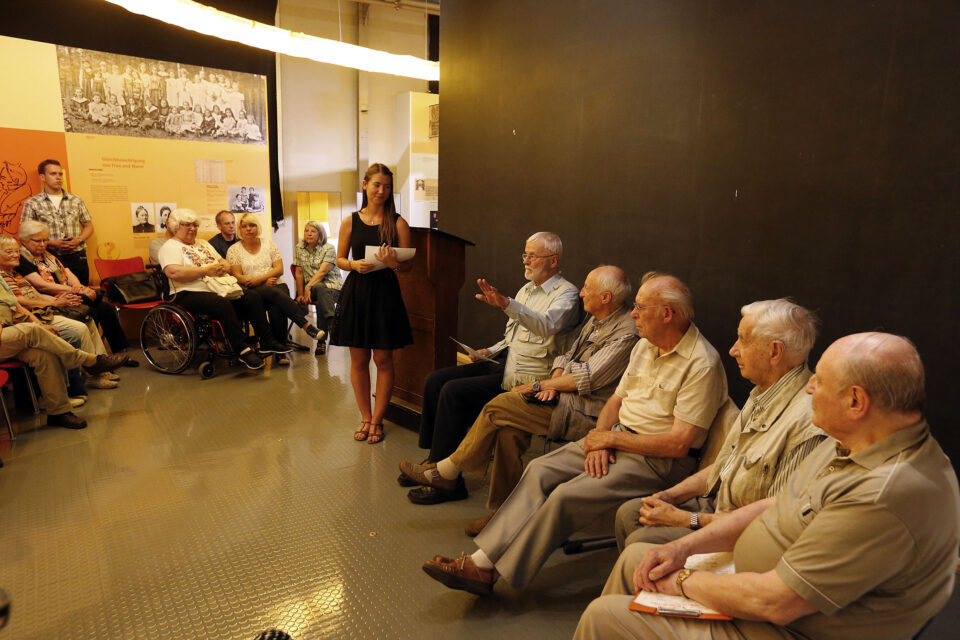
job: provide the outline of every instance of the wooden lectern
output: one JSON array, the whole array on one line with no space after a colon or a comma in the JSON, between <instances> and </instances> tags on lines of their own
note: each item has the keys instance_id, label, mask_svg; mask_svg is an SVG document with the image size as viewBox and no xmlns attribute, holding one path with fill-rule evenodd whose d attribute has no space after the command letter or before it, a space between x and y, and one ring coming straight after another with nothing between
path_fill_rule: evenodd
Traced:
<instances>
[{"instance_id":1,"label":"wooden lectern","mask_svg":"<svg viewBox=\"0 0 960 640\"><path fill-rule=\"evenodd\" d=\"M416 250L412 270L398 274L403 297L412 329L414 344L396 351L394 356L395 370L395 382L391 404L396 408L419 415L422 404L423 387L426 376L436 369L455 365L457 347L450 337L458 337L458 313L459 293L465 278L465 246L473 243L441 231L422 228L411 228L412 242Z\"/></svg>"}]
</instances>

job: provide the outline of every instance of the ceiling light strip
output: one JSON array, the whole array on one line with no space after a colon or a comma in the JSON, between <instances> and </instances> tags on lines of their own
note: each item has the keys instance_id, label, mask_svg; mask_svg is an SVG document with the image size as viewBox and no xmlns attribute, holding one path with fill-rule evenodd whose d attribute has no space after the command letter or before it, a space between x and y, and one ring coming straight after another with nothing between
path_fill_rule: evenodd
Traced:
<instances>
[{"instance_id":1,"label":"ceiling light strip","mask_svg":"<svg viewBox=\"0 0 960 640\"><path fill-rule=\"evenodd\" d=\"M426 80L439 80L439 63L410 56L394 54L291 31L240 17L188 0L105 0L129 11L197 32L283 54L356 69Z\"/></svg>"}]
</instances>

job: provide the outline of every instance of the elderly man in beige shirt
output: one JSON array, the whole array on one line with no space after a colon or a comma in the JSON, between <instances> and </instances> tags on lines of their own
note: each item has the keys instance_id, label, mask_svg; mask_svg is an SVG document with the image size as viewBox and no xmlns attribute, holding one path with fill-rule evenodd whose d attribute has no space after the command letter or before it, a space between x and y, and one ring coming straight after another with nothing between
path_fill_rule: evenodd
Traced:
<instances>
[{"instance_id":1,"label":"elderly man in beige shirt","mask_svg":"<svg viewBox=\"0 0 960 640\"><path fill-rule=\"evenodd\" d=\"M629 363L618 387L599 414L596 427L583 439L532 461L518 485L476 539L478 551L458 559L438 556L424 564L425 573L449 587L481 595L489 594L498 575L504 575L517 590L525 588L562 541L606 511L628 499L662 490L689 474L694 469L696 449L702 445L720 407L727 399L727 381L717 353L692 322L693 310L689 288L673 276L652 273L644 276L632 313L641 340L633 350Z\"/></svg>"},{"instance_id":2,"label":"elderly man in beige shirt","mask_svg":"<svg viewBox=\"0 0 960 640\"><path fill-rule=\"evenodd\" d=\"M799 463L827 436L813 424L809 395L804 391L812 372L807 367L808 356L816 338L816 318L811 312L787 299L757 301L744 306L735 344L730 348L730 355L736 359L741 375L756 385L730 431L715 462L671 488L648 497L632 500L619 507L616 531L619 549L634 542L665 543L706 525L727 512L776 494Z\"/></svg>"},{"instance_id":3,"label":"elderly man in beige shirt","mask_svg":"<svg viewBox=\"0 0 960 640\"><path fill-rule=\"evenodd\" d=\"M627 548L602 597L592 602L582 616L574 638L579 640L629 638L751 639L790 638L898 640L913 637L949 601L960 534L960 494L954 469L924 422L924 369L916 350L908 339L879 332L842 337L825 351L807 388L812 397L813 421L829 435L799 466L780 495L743 507L703 529L659 547L638 543ZM627 609L635 589L685 596L735 618L725 622L656 616ZM724 575L683 568L690 554L733 550L737 573Z\"/></svg>"}]
</instances>

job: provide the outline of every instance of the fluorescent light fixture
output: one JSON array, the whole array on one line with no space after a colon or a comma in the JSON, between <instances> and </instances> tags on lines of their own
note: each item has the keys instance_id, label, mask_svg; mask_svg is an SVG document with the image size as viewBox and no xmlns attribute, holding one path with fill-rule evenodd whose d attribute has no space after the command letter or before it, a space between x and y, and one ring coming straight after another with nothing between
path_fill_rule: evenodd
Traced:
<instances>
[{"instance_id":1,"label":"fluorescent light fixture","mask_svg":"<svg viewBox=\"0 0 960 640\"><path fill-rule=\"evenodd\" d=\"M410 56L394 54L291 31L240 17L188 0L105 0L131 12L147 16L186 29L282 54L355 69L427 80L439 80L439 63Z\"/></svg>"}]
</instances>

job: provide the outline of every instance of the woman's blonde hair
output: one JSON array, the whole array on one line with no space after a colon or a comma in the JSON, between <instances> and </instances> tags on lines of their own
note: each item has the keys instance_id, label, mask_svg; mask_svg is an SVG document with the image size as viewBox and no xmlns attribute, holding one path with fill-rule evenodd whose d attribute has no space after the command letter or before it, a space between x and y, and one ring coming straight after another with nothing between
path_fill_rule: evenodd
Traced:
<instances>
[{"instance_id":1,"label":"woman's blonde hair","mask_svg":"<svg viewBox=\"0 0 960 640\"><path fill-rule=\"evenodd\" d=\"M249 221L253 223L257 228L257 236L259 237L262 232L260 224L257 216L252 213L247 212L247 213L242 214L237 222L237 228L239 229L244 223Z\"/></svg>"}]
</instances>

